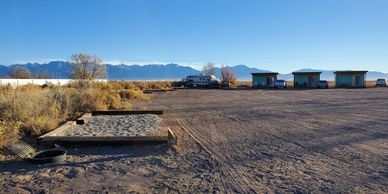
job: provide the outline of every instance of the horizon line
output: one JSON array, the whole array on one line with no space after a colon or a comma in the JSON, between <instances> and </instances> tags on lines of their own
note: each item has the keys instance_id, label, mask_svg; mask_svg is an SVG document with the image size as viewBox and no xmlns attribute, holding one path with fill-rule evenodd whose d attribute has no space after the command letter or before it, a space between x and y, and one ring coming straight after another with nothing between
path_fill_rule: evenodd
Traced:
<instances>
[{"instance_id":1,"label":"horizon line","mask_svg":"<svg viewBox=\"0 0 388 194\"><path fill-rule=\"evenodd\" d=\"M201 71L202 66L204 65L197 65L189 64L182 62L176 62L152 61L145 62L145 61L140 62L132 61L123 61L115 60L111 61L107 60L109 61L102 61L104 62L101 64L107 65L111 65L116 66L121 65L132 66L136 66L159 65L164 66L168 65L173 64L184 67L189 67L195 69L193 70ZM39 62L40 60L34 62L22 61L17 62L13 64L0 64L0 66L11 66L18 65L37 64L39 65L48 64L52 62L69 62L69 60L53 59L49 59L45 60L41 60L41 62ZM307 69L317 71L361 71L360 69L323 69L305 68L301 68L287 73L278 72L281 74L291 74L292 72L296 72L301 70L305 70ZM271 71L267 69L262 69L243 64L238 64L236 65L225 65L228 67L245 66L249 68L253 68L262 71ZM386 72L375 70L368 70L362 69L362 71L375 72L384 73L384 74L388 74L388 72ZM216 66L216 68L221 68L218 66ZM207 64L209 63L205 63L203 64Z\"/></svg>"}]
</instances>

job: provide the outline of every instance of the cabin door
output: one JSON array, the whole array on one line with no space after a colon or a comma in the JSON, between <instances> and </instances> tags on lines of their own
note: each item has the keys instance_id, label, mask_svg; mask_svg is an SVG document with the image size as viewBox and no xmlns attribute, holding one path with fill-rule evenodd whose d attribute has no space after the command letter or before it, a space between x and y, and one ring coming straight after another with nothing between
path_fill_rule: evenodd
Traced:
<instances>
[{"instance_id":1,"label":"cabin door","mask_svg":"<svg viewBox=\"0 0 388 194\"><path fill-rule=\"evenodd\" d=\"M354 85L357 86L361 86L362 85L361 82L361 76L358 75L354 77Z\"/></svg>"},{"instance_id":2,"label":"cabin door","mask_svg":"<svg viewBox=\"0 0 388 194\"><path fill-rule=\"evenodd\" d=\"M266 86L272 86L273 84L273 78L271 77L267 77L266 80Z\"/></svg>"},{"instance_id":3,"label":"cabin door","mask_svg":"<svg viewBox=\"0 0 388 194\"><path fill-rule=\"evenodd\" d=\"M308 79L308 83L310 86L314 84L316 81L315 76L309 76Z\"/></svg>"}]
</instances>

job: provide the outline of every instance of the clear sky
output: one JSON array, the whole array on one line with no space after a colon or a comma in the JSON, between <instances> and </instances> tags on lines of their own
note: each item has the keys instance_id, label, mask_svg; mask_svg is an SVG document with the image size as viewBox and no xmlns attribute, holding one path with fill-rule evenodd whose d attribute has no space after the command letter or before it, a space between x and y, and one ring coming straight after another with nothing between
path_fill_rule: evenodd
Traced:
<instances>
[{"instance_id":1,"label":"clear sky","mask_svg":"<svg viewBox=\"0 0 388 194\"><path fill-rule=\"evenodd\" d=\"M209 62L230 65L244 64L253 67L285 73L302 68L329 69L366 69L388 72L388 0L231 0L56 0L0 0L0 64L9 64L31 62L46 62L50 60L67 60L72 53L84 51L98 56L107 62L114 63L142 64L151 63L176 63L198 67Z\"/></svg>"}]
</instances>

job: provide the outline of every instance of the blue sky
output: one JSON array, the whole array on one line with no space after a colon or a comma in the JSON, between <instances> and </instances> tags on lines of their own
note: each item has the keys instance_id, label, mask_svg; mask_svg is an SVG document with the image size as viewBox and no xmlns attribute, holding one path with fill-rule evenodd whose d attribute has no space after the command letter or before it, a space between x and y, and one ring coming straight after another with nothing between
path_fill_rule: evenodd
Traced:
<instances>
[{"instance_id":1,"label":"blue sky","mask_svg":"<svg viewBox=\"0 0 388 194\"><path fill-rule=\"evenodd\" d=\"M31 62L46 62L50 60L67 60L72 53L83 51L97 55L105 61L112 63L144 64L151 63L176 63L198 67L209 62L230 65L244 64L253 67L286 73L303 68L328 69L366 69L388 72L388 0L382 0L243 0L111 0L0 0L0 64L9 64Z\"/></svg>"}]
</instances>

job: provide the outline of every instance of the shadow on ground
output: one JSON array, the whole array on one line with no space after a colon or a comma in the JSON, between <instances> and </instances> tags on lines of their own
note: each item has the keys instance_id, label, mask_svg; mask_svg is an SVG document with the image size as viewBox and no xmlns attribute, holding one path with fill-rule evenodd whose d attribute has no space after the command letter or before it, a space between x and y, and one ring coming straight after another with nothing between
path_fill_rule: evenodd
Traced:
<instances>
[{"instance_id":1,"label":"shadow on ground","mask_svg":"<svg viewBox=\"0 0 388 194\"><path fill-rule=\"evenodd\" d=\"M102 163L112 161L117 161L121 159L139 158L143 157L152 156L162 156L166 154L169 149L168 145L146 145L142 146L138 145L134 145L130 146L113 146L95 147L73 148L60 148L68 151L68 156L66 161L62 163L56 164L48 164L42 165L29 163L23 160L16 160L0 161L0 173L7 172L14 173L30 171L38 170L43 168L48 169L46 168L69 167L74 167L87 164L96 163ZM91 160L82 161L82 157L86 157ZM75 157L80 158L80 161L74 161L73 158ZM96 157L89 157L94 156Z\"/></svg>"}]
</instances>

